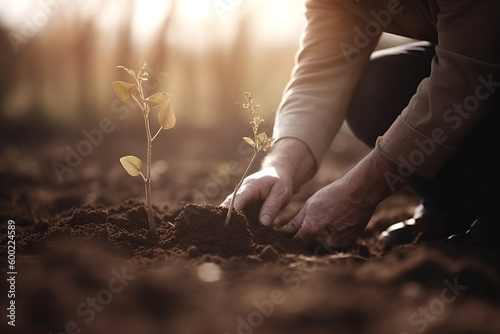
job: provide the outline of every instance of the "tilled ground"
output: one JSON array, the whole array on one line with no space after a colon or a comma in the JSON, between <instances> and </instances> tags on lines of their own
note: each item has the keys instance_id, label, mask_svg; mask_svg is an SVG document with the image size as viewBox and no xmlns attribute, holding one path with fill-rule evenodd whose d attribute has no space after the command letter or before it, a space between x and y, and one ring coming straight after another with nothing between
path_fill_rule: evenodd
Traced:
<instances>
[{"instance_id":1,"label":"tilled ground","mask_svg":"<svg viewBox=\"0 0 500 334\"><path fill-rule=\"evenodd\" d=\"M234 213L229 227L223 227L226 210L215 205L189 204L191 198L179 183L188 181L190 189L204 189L216 163L200 164L186 168L181 161L186 157L172 153L168 172L158 181L156 207L157 236L147 231L146 213L142 200L142 187L138 179L132 179L117 167L90 160L68 177L63 184L56 183L50 167L51 153L47 147L22 148L25 154L10 158L13 150L3 149L4 158L0 169L1 265L3 277L7 277L7 220L16 221L16 327L8 326L5 317L0 326L2 333L345 333L500 333L500 271L498 246L452 244L445 241L424 245L410 245L385 252L378 240L379 233L391 223L409 215L416 202L410 193L402 193L383 203L354 248L341 254L322 249L308 249L271 228L263 227L256 222L256 210ZM299 197L280 220L288 219L305 199ZM2 278L0 285L4 297L9 286L8 281ZM2 297L0 307L6 311L8 299Z\"/></svg>"}]
</instances>

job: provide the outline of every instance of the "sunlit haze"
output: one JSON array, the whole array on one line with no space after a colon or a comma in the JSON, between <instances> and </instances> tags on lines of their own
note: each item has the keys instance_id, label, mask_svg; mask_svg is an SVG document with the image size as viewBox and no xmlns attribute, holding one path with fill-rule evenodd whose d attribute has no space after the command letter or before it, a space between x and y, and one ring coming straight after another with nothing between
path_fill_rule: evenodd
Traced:
<instances>
[{"instance_id":1,"label":"sunlit haze","mask_svg":"<svg viewBox=\"0 0 500 334\"><path fill-rule=\"evenodd\" d=\"M62 122L70 122L80 117L88 118L87 113L94 113L100 116L109 114L110 82L121 75L116 69L117 65L134 66L140 58L146 58L158 73L168 73L168 79L163 79L161 86L175 94L176 107L183 110L178 116L204 126L216 123L220 117L234 108L234 102L243 91L252 90L266 108L262 112L270 114L275 111L291 70L304 20L304 0L73 0L26 0L18 1L0 0L0 27L8 39L4 57L19 64L15 82L9 84L10 93L3 102L3 111L11 117L20 117L39 107L52 117Z\"/></svg>"},{"instance_id":2,"label":"sunlit haze","mask_svg":"<svg viewBox=\"0 0 500 334\"><path fill-rule=\"evenodd\" d=\"M202 39L204 44L215 42L220 43L222 38L231 38L231 30L235 30L239 20L243 19L250 22L253 37L262 42L267 42L275 40L288 41L297 39L301 27L304 0L275 0L271 1L257 0L238 1L230 0L181 0L174 3L170 1L144 0L114 1L90 0L69 2L65 1L39 1L35 0L15 1L0 0L1 7L0 16L0 23L13 31L18 31L22 30L27 21L33 21L34 16L41 18L40 29L49 24L54 20L65 17L70 19L91 17L99 30L104 32L120 24L132 24L132 39L140 45L149 42L157 30L170 14L174 10L176 31L173 37L181 40L194 36L200 36L194 40ZM130 8L134 9L131 22L122 22L127 16ZM43 3L56 3L54 7L44 7ZM193 42L192 47L198 48ZM43 22L48 17L47 23Z\"/></svg>"}]
</instances>

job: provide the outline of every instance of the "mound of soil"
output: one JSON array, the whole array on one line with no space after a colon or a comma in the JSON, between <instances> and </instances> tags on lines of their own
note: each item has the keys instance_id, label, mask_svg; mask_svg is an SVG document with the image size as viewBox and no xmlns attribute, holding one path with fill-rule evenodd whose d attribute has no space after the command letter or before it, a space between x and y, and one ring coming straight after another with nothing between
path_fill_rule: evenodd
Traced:
<instances>
[{"instance_id":1,"label":"mound of soil","mask_svg":"<svg viewBox=\"0 0 500 334\"><path fill-rule=\"evenodd\" d=\"M157 235L147 230L147 213L143 203L136 200L128 200L118 206L107 209L88 205L71 211L65 211L48 221L43 220L29 226L17 241L25 254L35 254L43 251L44 247L55 244L60 241L71 241L83 245L90 243L102 245L115 255L124 258L141 257L153 259L159 255L174 258L184 254L190 259L209 255L228 260L233 257L248 258L249 262L272 262L278 260L283 254L309 254L301 243L287 237L270 227L261 226L258 222L249 222L243 212L234 212L228 227L223 226L228 209L212 205L187 205L182 209L178 207L168 212L164 212L156 208Z\"/></svg>"},{"instance_id":2,"label":"mound of soil","mask_svg":"<svg viewBox=\"0 0 500 334\"><path fill-rule=\"evenodd\" d=\"M290 239L270 227L264 227L255 222L249 222L242 212L234 212L227 227L224 224L228 209L211 205L187 205L175 221L175 226L172 240L173 246L185 251L189 251L191 256L202 254L212 254L227 258L235 256L263 255L259 258L266 260L277 260L280 254L295 254L306 253L304 246L298 242Z\"/></svg>"},{"instance_id":3,"label":"mound of soil","mask_svg":"<svg viewBox=\"0 0 500 334\"><path fill-rule=\"evenodd\" d=\"M43 250L45 246L49 246L62 240L67 241L69 240L79 244L94 243L102 245L120 257L131 257L147 249L157 246L158 241L146 228L148 224L146 211L142 203L136 200L129 200L118 206L107 209L89 205L63 212L50 219L45 219L29 226L17 241L25 254L35 254ZM164 226L168 226L169 215L165 214L161 217L157 216L156 220L159 226L159 235L163 237L167 234Z\"/></svg>"}]
</instances>

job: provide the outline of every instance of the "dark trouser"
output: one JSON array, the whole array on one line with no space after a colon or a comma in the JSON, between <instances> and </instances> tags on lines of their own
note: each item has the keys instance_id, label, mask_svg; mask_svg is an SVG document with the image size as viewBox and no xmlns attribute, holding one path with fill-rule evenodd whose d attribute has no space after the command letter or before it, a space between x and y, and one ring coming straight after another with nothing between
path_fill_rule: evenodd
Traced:
<instances>
[{"instance_id":1,"label":"dark trouser","mask_svg":"<svg viewBox=\"0 0 500 334\"><path fill-rule=\"evenodd\" d=\"M417 176L412 180L411 185L415 192L422 197L423 210L423 218L433 223L438 224L455 233L467 229L476 218L498 221L496 214L500 209L500 109L490 112L478 129L474 131L464 143L459 151L443 168L433 180L427 180ZM364 72L353 95L347 117L347 122L354 134L369 146L374 147L377 137L383 135L406 106L416 91L421 80L430 75L431 61L435 54L433 46L426 42L418 42L375 53Z\"/></svg>"}]
</instances>

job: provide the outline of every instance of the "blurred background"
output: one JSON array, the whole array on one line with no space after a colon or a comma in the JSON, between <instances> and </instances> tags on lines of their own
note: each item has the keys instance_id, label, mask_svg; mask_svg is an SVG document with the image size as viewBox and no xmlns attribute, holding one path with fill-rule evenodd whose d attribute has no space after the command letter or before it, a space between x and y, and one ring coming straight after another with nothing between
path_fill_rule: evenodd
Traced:
<instances>
[{"instance_id":1,"label":"blurred background","mask_svg":"<svg viewBox=\"0 0 500 334\"><path fill-rule=\"evenodd\" d=\"M211 171L215 173L229 160L246 161L250 152L239 147L242 136L249 134L249 114L234 102L243 102L243 92L251 91L262 107L259 111L266 121L266 130L270 134L275 110L279 103L282 91L289 77L303 21L302 14L304 1L276 0L269 2L258 0L81 0L24 0L18 1L0 0L0 169L2 180L11 179L12 185L19 186L35 176L36 198L52 198L46 194L54 187L66 194L73 188L83 188L82 192L102 193L113 184L123 184L121 178L127 177L118 162L119 157L132 154L143 158L146 144L142 116L136 106L119 101L112 88L112 81L131 79L118 65L137 70L141 57L148 61L150 77L145 87L150 92L166 91L173 94L172 100L177 119L177 126L158 137L153 150L153 178L158 179L160 174L164 183L156 183L156 189L171 189L169 198L193 200L197 191L192 185L200 178L202 186ZM112 131L96 144L87 145L88 139L82 132L93 133L105 118ZM124 198L144 195L140 180L132 180L113 194L122 193ZM230 179L210 199L203 195L200 200L218 200L229 193L235 179ZM158 124L154 116L151 121L152 131L156 131ZM84 202L95 203L95 196Z\"/></svg>"},{"instance_id":2,"label":"blurred background","mask_svg":"<svg viewBox=\"0 0 500 334\"><path fill-rule=\"evenodd\" d=\"M124 183L120 179L126 175L117 161L121 156L133 154L142 157L145 151L144 128L141 114L133 105L118 101L110 84L116 80L130 80L127 74L115 66L120 65L136 70L141 57L149 63L150 80L145 87L151 92L166 91L173 94L172 100L178 122L175 128L160 136L153 149L154 175L167 174L155 189L175 189L165 198L217 202L229 194L237 181L236 172L228 176L227 163L236 162L240 167L248 162L250 152L240 138L249 134L248 113L234 102L243 100L243 92L250 91L262 107L258 110L265 120L262 126L270 135L274 119L274 115L291 72L304 20L304 0L72 0L0 0L0 168L3 179L12 178L13 169L19 174L13 185L34 176L45 182L35 186L44 189L38 198L47 197L47 189L56 186L65 191L85 185L85 192L101 193L109 187L106 182ZM324 184L337 178L366 151L344 125L325 160L334 164L319 172L319 183ZM100 142L89 147L87 133L100 128L103 118L112 129ZM143 185L137 180L118 189L125 199L132 194L142 197ZM222 172L226 176L216 192L200 190ZM384 35L379 48L401 43L401 39ZM152 128L155 132L158 124L152 119ZM84 203L95 203L95 196ZM73 157L71 152L77 152L80 159Z\"/></svg>"},{"instance_id":3,"label":"blurred background","mask_svg":"<svg viewBox=\"0 0 500 334\"><path fill-rule=\"evenodd\" d=\"M148 61L158 88L173 93L179 120L195 126L214 126L235 109L234 101L241 100L243 91L251 91L263 106L260 112L273 114L280 100L282 91L289 77L304 20L303 15L304 0L104 0L26 0L16 1L0 0L1 51L0 70L2 75L0 94L1 115L7 119L17 119L37 115L79 131L82 123L92 122L93 117L101 118L112 114L114 95L110 86L113 80L126 79L126 75L115 67L120 64L135 70L141 57Z\"/></svg>"},{"instance_id":4,"label":"blurred background","mask_svg":"<svg viewBox=\"0 0 500 334\"><path fill-rule=\"evenodd\" d=\"M241 100L243 91L251 91L263 106L260 112L272 114L278 105L283 88L289 77L303 21L303 0L167 0L163 1L145 0L93 0L79 1L57 0L28 0L16 1L0 0L1 45L1 74L0 99L2 116L9 120L38 116L77 131L85 124L113 114L114 93L111 86L111 81L129 79L115 66L122 65L135 70L141 57L147 60L155 82L154 90L165 90L174 94L174 101L179 122L199 127L212 126L222 121L237 108L233 102Z\"/></svg>"}]
</instances>

